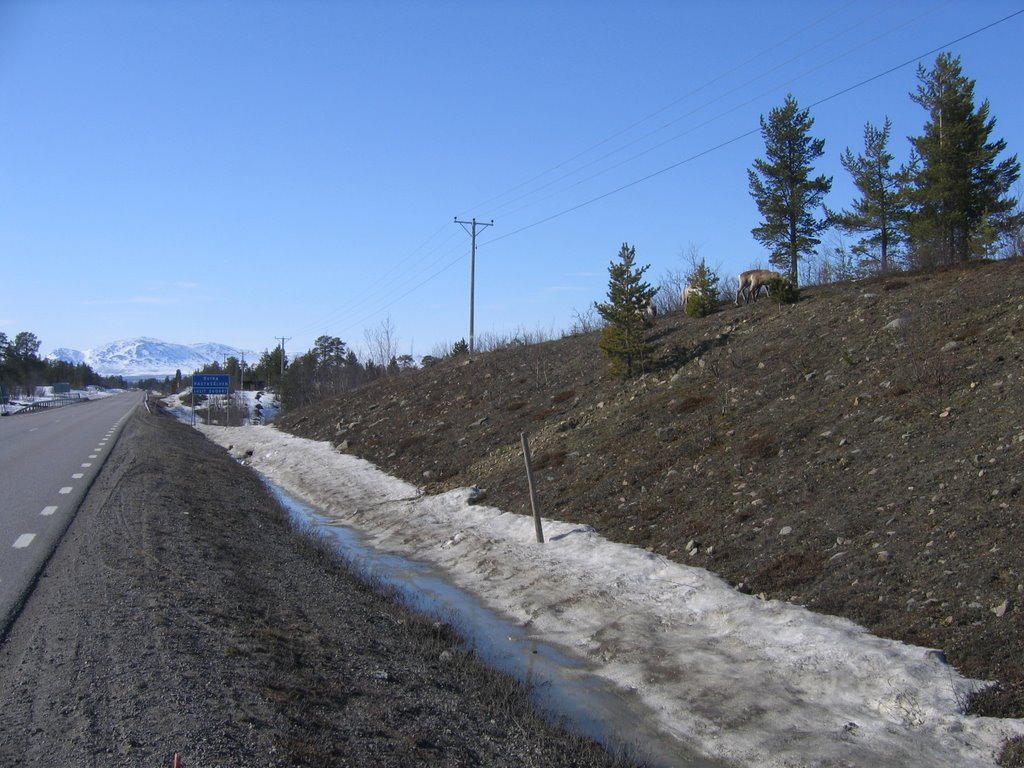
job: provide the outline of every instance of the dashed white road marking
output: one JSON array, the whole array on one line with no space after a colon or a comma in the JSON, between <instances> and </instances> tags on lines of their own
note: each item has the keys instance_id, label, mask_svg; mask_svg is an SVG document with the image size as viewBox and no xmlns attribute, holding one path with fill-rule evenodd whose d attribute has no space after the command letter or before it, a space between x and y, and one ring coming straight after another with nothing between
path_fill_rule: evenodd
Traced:
<instances>
[{"instance_id":1,"label":"dashed white road marking","mask_svg":"<svg viewBox=\"0 0 1024 768\"><path fill-rule=\"evenodd\" d=\"M97 457L97 455L96 454L92 454L87 457L91 459L96 459Z\"/></svg>"},{"instance_id":2,"label":"dashed white road marking","mask_svg":"<svg viewBox=\"0 0 1024 768\"><path fill-rule=\"evenodd\" d=\"M29 546L37 534L32 533L27 533L19 536L15 541L13 545L14 548L25 548Z\"/></svg>"},{"instance_id":3,"label":"dashed white road marking","mask_svg":"<svg viewBox=\"0 0 1024 768\"><path fill-rule=\"evenodd\" d=\"M72 479L81 479L84 477L84 473L76 473L72 474Z\"/></svg>"},{"instance_id":4,"label":"dashed white road marking","mask_svg":"<svg viewBox=\"0 0 1024 768\"><path fill-rule=\"evenodd\" d=\"M44 507L40 514L43 516L48 516L52 515L57 511L58 507L55 505L50 505L45 507Z\"/></svg>"},{"instance_id":5,"label":"dashed white road marking","mask_svg":"<svg viewBox=\"0 0 1024 768\"><path fill-rule=\"evenodd\" d=\"M81 463L81 467L86 468L93 466L91 462Z\"/></svg>"},{"instance_id":6,"label":"dashed white road marking","mask_svg":"<svg viewBox=\"0 0 1024 768\"><path fill-rule=\"evenodd\" d=\"M70 494L73 489L71 486L66 486L61 488L60 487L59 493L62 494Z\"/></svg>"}]
</instances>

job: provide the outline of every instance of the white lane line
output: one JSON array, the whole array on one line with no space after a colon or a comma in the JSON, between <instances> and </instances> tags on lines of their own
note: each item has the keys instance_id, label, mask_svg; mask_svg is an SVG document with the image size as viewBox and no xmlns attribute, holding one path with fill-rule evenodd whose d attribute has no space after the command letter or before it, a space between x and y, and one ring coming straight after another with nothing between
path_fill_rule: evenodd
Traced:
<instances>
[{"instance_id":1,"label":"white lane line","mask_svg":"<svg viewBox=\"0 0 1024 768\"><path fill-rule=\"evenodd\" d=\"M72 475L72 479L81 479L84 477L84 473L75 473Z\"/></svg>"},{"instance_id":2,"label":"white lane line","mask_svg":"<svg viewBox=\"0 0 1024 768\"><path fill-rule=\"evenodd\" d=\"M81 466L83 468L88 468L92 466L92 463L90 462L85 462L87 463L82 463Z\"/></svg>"},{"instance_id":3,"label":"white lane line","mask_svg":"<svg viewBox=\"0 0 1024 768\"><path fill-rule=\"evenodd\" d=\"M73 490L71 486L66 486L61 488L60 487L59 493L62 494L67 495L65 494L70 494Z\"/></svg>"},{"instance_id":4,"label":"white lane line","mask_svg":"<svg viewBox=\"0 0 1024 768\"><path fill-rule=\"evenodd\" d=\"M40 514L43 516L48 516L52 515L57 511L58 507L54 505L50 505L45 507L44 507Z\"/></svg>"},{"instance_id":5,"label":"white lane line","mask_svg":"<svg viewBox=\"0 0 1024 768\"><path fill-rule=\"evenodd\" d=\"M19 536L15 541L12 548L25 548L29 546L37 534L27 533Z\"/></svg>"},{"instance_id":6,"label":"white lane line","mask_svg":"<svg viewBox=\"0 0 1024 768\"><path fill-rule=\"evenodd\" d=\"M88 458L93 459L95 459L99 457L95 454L90 454L88 457Z\"/></svg>"}]
</instances>

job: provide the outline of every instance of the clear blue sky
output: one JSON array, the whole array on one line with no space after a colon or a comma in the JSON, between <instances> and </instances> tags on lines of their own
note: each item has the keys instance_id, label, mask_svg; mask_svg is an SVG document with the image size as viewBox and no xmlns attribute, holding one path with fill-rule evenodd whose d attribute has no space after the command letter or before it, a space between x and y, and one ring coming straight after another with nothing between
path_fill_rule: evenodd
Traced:
<instances>
[{"instance_id":1,"label":"clear blue sky","mask_svg":"<svg viewBox=\"0 0 1024 768\"><path fill-rule=\"evenodd\" d=\"M179 343L217 341L262 352L284 335L288 353L302 353L323 333L362 347L365 331L390 318L402 353L426 354L469 335L469 237L454 217L496 222L478 235L475 333L560 332L607 291L607 268L624 241L633 244L651 282L685 266L681 254L692 246L725 276L767 260L749 232L759 221L745 173L764 148L757 122L791 92L816 120L813 133L827 142L818 170L836 178L829 206L846 208L854 195L838 157L845 148L862 149L864 123L893 119L892 148L900 163L907 158L906 136L920 133L927 116L907 95L916 88L916 60L932 66L936 49L954 52L997 118L996 135L1024 155L1024 103L1016 58L1024 32L1024 14L953 42L1024 7L1020 1L609 2L605 1L406 2L0 0L0 331L37 333L44 353L58 347L86 349L117 339L146 335Z\"/></svg>"}]
</instances>

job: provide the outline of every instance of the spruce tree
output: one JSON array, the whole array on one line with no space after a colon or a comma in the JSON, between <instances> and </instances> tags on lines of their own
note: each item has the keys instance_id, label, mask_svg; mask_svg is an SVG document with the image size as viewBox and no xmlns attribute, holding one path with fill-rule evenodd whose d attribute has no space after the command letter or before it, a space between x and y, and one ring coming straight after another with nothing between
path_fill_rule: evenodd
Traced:
<instances>
[{"instance_id":1,"label":"spruce tree","mask_svg":"<svg viewBox=\"0 0 1024 768\"><path fill-rule=\"evenodd\" d=\"M794 96L788 95L783 106L772 110L767 120L762 116L760 123L766 149L766 159L755 159L753 169L747 169L750 192L763 218L762 224L752 230L753 237L770 250L770 260L773 265L786 272L795 287L798 279L797 270L800 256L811 253L820 242L818 236L827 225L825 218L816 217L815 212L831 188L832 178L821 175L812 178L813 162L824 153L824 140L811 138L810 132L814 122L807 110L800 110Z\"/></svg>"},{"instance_id":2,"label":"spruce tree","mask_svg":"<svg viewBox=\"0 0 1024 768\"><path fill-rule=\"evenodd\" d=\"M906 238L905 230L909 209L906 169L892 169L893 156L887 149L891 131L891 122L887 117L881 130L868 122L864 129L864 153L855 156L848 147L841 157L841 163L850 174L861 197L853 202L852 209L830 214L831 222L848 234L863 234L861 238L852 248L852 252L861 259L861 264L874 265L874 271L884 274L890 271L892 259Z\"/></svg>"},{"instance_id":3,"label":"spruce tree","mask_svg":"<svg viewBox=\"0 0 1024 768\"><path fill-rule=\"evenodd\" d=\"M643 370L654 349L654 345L646 339L646 332L653 324L645 310L651 303L657 290L642 279L649 266L635 267L635 248L624 242L616 260L609 265L608 303L595 303L595 307L606 323L599 341L599 347L610 360L612 374L618 376L630 376Z\"/></svg>"},{"instance_id":4,"label":"spruce tree","mask_svg":"<svg viewBox=\"0 0 1024 768\"><path fill-rule=\"evenodd\" d=\"M712 313L718 308L719 278L716 272L708 267L705 260L701 259L686 276L687 286L692 290L687 298L684 310L688 317L704 317Z\"/></svg>"},{"instance_id":5,"label":"spruce tree","mask_svg":"<svg viewBox=\"0 0 1024 768\"><path fill-rule=\"evenodd\" d=\"M1020 225L1015 199L1008 193L1021 174L1016 155L997 161L1006 148L1005 140L990 141L996 120L989 117L990 104L986 99L976 110L974 103L974 82L963 75L959 57L944 52L938 56L933 69L918 68L919 87L910 97L928 111L929 117L922 135L910 139L919 160L915 167L910 226L913 260L916 266L924 267L961 262L991 250L998 238Z\"/></svg>"}]
</instances>

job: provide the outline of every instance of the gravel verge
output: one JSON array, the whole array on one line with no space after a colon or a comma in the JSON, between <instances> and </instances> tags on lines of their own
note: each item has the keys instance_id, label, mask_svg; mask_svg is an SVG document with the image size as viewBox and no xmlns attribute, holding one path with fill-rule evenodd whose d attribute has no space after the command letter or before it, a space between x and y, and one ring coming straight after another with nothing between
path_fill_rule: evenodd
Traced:
<instances>
[{"instance_id":1,"label":"gravel verge","mask_svg":"<svg viewBox=\"0 0 1024 768\"><path fill-rule=\"evenodd\" d=\"M169 766L177 752L184 766L601 766L626 764L599 746L564 731L532 710L524 688L459 649L459 640L448 628L409 612L389 596L353 576L314 537L297 533L259 479L188 427L168 417L139 411L131 418L77 516L0 647L0 766L106 765Z\"/></svg>"}]
</instances>

